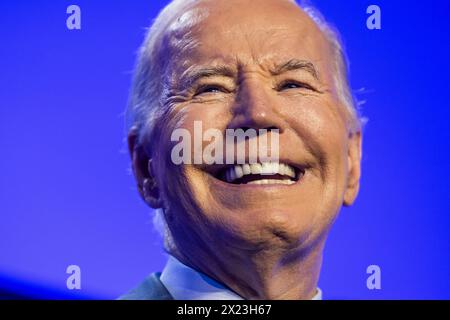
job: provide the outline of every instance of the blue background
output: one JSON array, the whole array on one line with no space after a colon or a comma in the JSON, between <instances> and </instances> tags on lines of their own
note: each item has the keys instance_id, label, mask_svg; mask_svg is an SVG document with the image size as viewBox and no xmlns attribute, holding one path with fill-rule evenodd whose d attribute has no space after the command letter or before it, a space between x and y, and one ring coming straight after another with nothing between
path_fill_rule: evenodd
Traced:
<instances>
[{"instance_id":1,"label":"blue background","mask_svg":"<svg viewBox=\"0 0 450 320\"><path fill-rule=\"evenodd\" d=\"M59 298L115 298L142 280L148 273L161 270L166 258L161 249L162 243L152 226L151 212L139 198L129 168L129 158L125 151L123 117L135 54L147 26L167 1L75 1L81 8L82 30L66 29L66 9L72 1L0 1L0 8L0 259L0 291L24 297ZM448 140L450 53L450 6L447 1L429 1L425 5L407 1L334 1L316 0L315 4L342 33L351 62L351 81L353 90L365 89L357 97L365 102L363 112L369 121L365 129L362 186L359 198L353 207L343 209L328 241L320 284L326 298L371 299L450 298L450 214L448 185L450 177ZM76 292L66 289L66 267L72 263L81 267L82 289ZM371 4L380 5L382 12L382 30L366 29L366 8ZM381 290L368 290L366 268L373 263L381 267Z\"/></svg>"}]
</instances>

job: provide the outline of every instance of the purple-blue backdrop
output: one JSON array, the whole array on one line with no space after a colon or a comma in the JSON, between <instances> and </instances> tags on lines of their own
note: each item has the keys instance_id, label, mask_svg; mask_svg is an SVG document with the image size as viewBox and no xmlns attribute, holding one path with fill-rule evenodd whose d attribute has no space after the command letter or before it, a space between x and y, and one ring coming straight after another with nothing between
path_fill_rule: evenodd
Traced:
<instances>
[{"instance_id":1,"label":"purple-blue backdrop","mask_svg":"<svg viewBox=\"0 0 450 320\"><path fill-rule=\"evenodd\" d=\"M0 1L0 153L0 290L32 297L114 298L131 288L150 272L161 270L165 260L157 233L153 230L150 211L139 198L129 171L129 159L124 147L123 115L136 51L143 38L145 28L167 1L75 1L81 8L82 30L71 31L66 28L66 9L72 1L27 1ZM370 120L365 128L362 188L355 206L342 211L328 242L320 284L326 298L427 298L450 298L450 216L448 184L450 180L449 157L449 64L450 4L443 0L420 5L410 1L334 1L316 0L315 5L341 30L351 61L351 82L354 89L366 88L358 99L365 100L364 113ZM382 29L371 31L366 28L366 7L377 3L382 9ZM80 265L82 289L76 292L66 289L66 267L72 264ZM372 264L380 265L382 274L382 290L368 290L366 268Z\"/></svg>"}]
</instances>

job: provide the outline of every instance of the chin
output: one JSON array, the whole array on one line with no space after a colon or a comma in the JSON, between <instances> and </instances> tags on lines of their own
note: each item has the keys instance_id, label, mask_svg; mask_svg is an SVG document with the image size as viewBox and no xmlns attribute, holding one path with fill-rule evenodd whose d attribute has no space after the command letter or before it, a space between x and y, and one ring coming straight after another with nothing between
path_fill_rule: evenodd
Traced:
<instances>
[{"instance_id":1,"label":"chin","mask_svg":"<svg viewBox=\"0 0 450 320\"><path fill-rule=\"evenodd\" d=\"M277 248L281 250L291 250L301 248L306 245L314 232L313 218L306 219L306 215L302 215L291 210L269 210L247 210L236 213L231 219L229 215L221 215L218 219L220 224L217 228L223 228L227 245L257 250L263 250L268 249L273 250Z\"/></svg>"}]
</instances>

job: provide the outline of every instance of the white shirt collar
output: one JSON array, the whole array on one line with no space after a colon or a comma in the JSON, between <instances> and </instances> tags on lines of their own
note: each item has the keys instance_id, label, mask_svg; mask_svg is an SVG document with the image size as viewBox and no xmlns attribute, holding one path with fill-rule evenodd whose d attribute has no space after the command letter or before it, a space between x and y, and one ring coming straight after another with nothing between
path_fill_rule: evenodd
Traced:
<instances>
[{"instance_id":1,"label":"white shirt collar","mask_svg":"<svg viewBox=\"0 0 450 320\"><path fill-rule=\"evenodd\" d=\"M173 256L169 256L167 263L161 274L160 279L163 284L175 300L244 300L243 298L221 284L202 273L197 271L181 262ZM316 295L311 300L322 300L322 292L318 287Z\"/></svg>"}]
</instances>

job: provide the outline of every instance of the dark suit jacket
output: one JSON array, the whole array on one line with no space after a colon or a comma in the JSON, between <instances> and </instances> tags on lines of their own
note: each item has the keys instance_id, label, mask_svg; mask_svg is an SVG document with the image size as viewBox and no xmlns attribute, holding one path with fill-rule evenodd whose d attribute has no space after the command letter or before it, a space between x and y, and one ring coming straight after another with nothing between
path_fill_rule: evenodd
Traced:
<instances>
[{"instance_id":1,"label":"dark suit jacket","mask_svg":"<svg viewBox=\"0 0 450 320\"><path fill-rule=\"evenodd\" d=\"M161 272L153 273L146 277L144 281L136 287L127 293L119 297L118 300L173 300L173 298L163 284L160 279Z\"/></svg>"}]
</instances>

